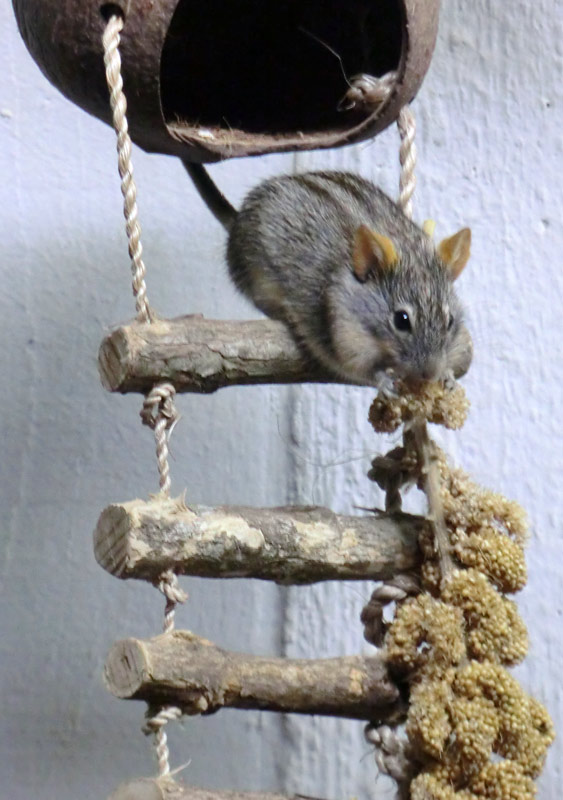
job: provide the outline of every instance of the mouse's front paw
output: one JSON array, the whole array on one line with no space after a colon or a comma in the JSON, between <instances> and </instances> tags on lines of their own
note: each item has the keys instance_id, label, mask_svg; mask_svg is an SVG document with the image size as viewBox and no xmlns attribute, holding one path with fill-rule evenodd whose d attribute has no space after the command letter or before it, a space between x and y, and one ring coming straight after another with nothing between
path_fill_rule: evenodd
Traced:
<instances>
[{"instance_id":1,"label":"mouse's front paw","mask_svg":"<svg viewBox=\"0 0 563 800\"><path fill-rule=\"evenodd\" d=\"M443 386L446 391L454 391L456 384L456 380L454 376L453 370L449 369L446 372L442 380Z\"/></svg>"},{"instance_id":2,"label":"mouse's front paw","mask_svg":"<svg viewBox=\"0 0 563 800\"><path fill-rule=\"evenodd\" d=\"M397 398L398 394L395 379L389 374L385 372L381 372L376 375L375 384L378 390L378 394L387 399Z\"/></svg>"}]
</instances>

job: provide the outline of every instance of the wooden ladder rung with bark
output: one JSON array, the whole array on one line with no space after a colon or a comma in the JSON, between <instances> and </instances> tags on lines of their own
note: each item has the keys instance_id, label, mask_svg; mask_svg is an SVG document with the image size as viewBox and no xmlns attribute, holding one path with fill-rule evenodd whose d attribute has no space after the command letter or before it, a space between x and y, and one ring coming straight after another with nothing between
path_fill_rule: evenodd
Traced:
<instances>
[{"instance_id":1,"label":"wooden ladder rung with bark","mask_svg":"<svg viewBox=\"0 0 563 800\"><path fill-rule=\"evenodd\" d=\"M297 506L266 508L236 506L206 507L159 495L147 501L137 500L109 505L100 516L94 534L94 553L99 564L115 577L156 583L164 572L210 578L256 578L286 585L305 585L328 580L387 580L417 567L420 561L418 538L425 519L404 513L340 515L326 508ZM381 655L310 659L267 658L227 651L188 631L175 630L147 640L125 639L114 644L107 658L104 675L106 686L116 697L146 701L153 708L172 705L189 715L209 714L228 707L383 722L405 717L404 703ZM228 386L306 382L344 382L309 363L283 324L275 321L217 321L193 315L169 320L156 319L149 324L136 320L115 330L103 340L99 353L99 371L103 386L111 392L146 392L162 381L170 381L178 392L209 393ZM110 800L293 800L280 795L213 791L192 787L163 776L132 781L119 787Z\"/></svg>"}]
</instances>

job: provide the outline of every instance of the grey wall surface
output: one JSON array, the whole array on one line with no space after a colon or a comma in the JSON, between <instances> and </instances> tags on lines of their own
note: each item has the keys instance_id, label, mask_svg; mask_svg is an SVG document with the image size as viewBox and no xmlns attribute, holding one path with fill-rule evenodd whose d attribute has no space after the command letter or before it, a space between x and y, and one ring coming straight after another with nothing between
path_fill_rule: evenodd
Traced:
<instances>
[{"instance_id":1,"label":"grey wall surface","mask_svg":"<svg viewBox=\"0 0 563 800\"><path fill-rule=\"evenodd\" d=\"M0 763L2 800L100 800L124 779L156 772L152 751L140 731L143 706L111 699L102 687L101 670L108 647L118 637L155 634L161 623L162 599L151 587L119 582L98 569L91 553L91 531L102 508L110 502L146 496L158 486L152 436L139 422L140 397L109 396L100 388L95 367L99 340L110 327L131 318L133 312L112 131L68 103L44 80L20 41L9 3L0 6L0 242L3 404L0 473L1 688ZM460 283L476 345L475 363L465 383L473 408L463 432L439 436L453 458L483 483L521 501L530 515L529 584L518 600L531 634L531 651L517 677L550 708L559 731L563 726L560 666L563 661L561 443L563 316L562 224L563 6L552 1L498 3L445 1L436 56L417 102L419 162L415 217L437 219L439 237L468 224L474 231L473 258ZM181 420L171 441L173 490L199 502L322 503L344 511L379 500L364 476L371 456L389 444L373 434L365 420L372 391L335 387L229 389L212 397L180 397ZM185 780L207 786L278 789L331 798L390 796L363 741L361 724L234 712L203 720L189 720L170 734L173 767L188 762ZM260 653L318 656L357 652L365 647L357 617L371 587L347 584L285 590L250 582L182 581L191 595L177 622L228 647ZM195 195L178 162L134 151L151 304L165 317L197 310L209 316L246 317L256 313L230 288L223 263L223 233ZM397 181L397 135L390 129L373 143L331 153L266 158L219 165L212 172L234 202L262 177L279 172L318 166L355 169L395 194ZM540 800L560 798L562 738L552 748L540 786Z\"/></svg>"}]
</instances>

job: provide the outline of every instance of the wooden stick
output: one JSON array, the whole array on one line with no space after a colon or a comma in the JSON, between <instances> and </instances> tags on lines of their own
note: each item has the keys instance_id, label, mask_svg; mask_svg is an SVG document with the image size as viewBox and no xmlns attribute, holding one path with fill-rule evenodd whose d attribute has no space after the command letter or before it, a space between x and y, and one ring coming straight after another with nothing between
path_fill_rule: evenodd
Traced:
<instances>
[{"instance_id":1,"label":"wooden stick","mask_svg":"<svg viewBox=\"0 0 563 800\"><path fill-rule=\"evenodd\" d=\"M381 720L396 714L401 705L399 691L390 678L384 659L380 654L368 657L358 656L312 660L261 657L225 651L188 631L174 631L148 640L128 639L116 643L109 652L105 668L105 682L110 692L120 698L145 700L152 706L175 705L187 714L209 714L226 707L342 717L369 720Z\"/></svg>"},{"instance_id":2,"label":"wooden stick","mask_svg":"<svg viewBox=\"0 0 563 800\"><path fill-rule=\"evenodd\" d=\"M422 488L427 497L428 503L428 522L433 534L440 567L441 582L446 581L454 569L450 538L445 522L441 490L442 482L439 463L436 453L436 446L429 436L427 421L421 417L412 421L410 428L419 463L423 464L420 478Z\"/></svg>"},{"instance_id":3,"label":"wooden stick","mask_svg":"<svg viewBox=\"0 0 563 800\"><path fill-rule=\"evenodd\" d=\"M221 790L210 790L189 786L181 782L176 782L172 777L168 776L163 778L145 778L134 780L120 786L111 796L108 800L316 800L313 798L297 795L290 796L272 793L227 791Z\"/></svg>"},{"instance_id":4,"label":"wooden stick","mask_svg":"<svg viewBox=\"0 0 563 800\"><path fill-rule=\"evenodd\" d=\"M170 569L179 574L216 578L254 577L286 584L305 584L326 580L386 580L419 564L418 535L424 522L421 518L404 514L360 516L343 516L321 507L264 508L187 506L180 500L157 498L147 502L139 500L109 506L101 513L94 535L95 558L102 567L117 577L142 579L154 582L163 571Z\"/></svg>"},{"instance_id":5,"label":"wooden stick","mask_svg":"<svg viewBox=\"0 0 563 800\"><path fill-rule=\"evenodd\" d=\"M99 371L103 386L111 392L146 392L157 382L164 380L172 382L178 392L211 393L222 387L236 385L313 382L330 383L347 383L343 379L319 367L300 350L288 329L283 323L272 320L238 321L208 320L198 314L169 320L154 320L151 325L136 321L118 328L102 341L99 353Z\"/></svg>"}]
</instances>

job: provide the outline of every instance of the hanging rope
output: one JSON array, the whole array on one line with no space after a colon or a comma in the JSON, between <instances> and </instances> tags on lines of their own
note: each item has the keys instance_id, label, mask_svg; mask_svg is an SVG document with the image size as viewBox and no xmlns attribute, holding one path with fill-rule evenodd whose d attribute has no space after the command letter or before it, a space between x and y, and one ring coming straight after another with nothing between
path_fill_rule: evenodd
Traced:
<instances>
[{"instance_id":1,"label":"hanging rope","mask_svg":"<svg viewBox=\"0 0 563 800\"><path fill-rule=\"evenodd\" d=\"M170 774L169 752L167 735L164 727L171 721L179 720L182 716L181 708L174 706L165 706L158 709L151 707L147 709L145 716L146 720L142 729L145 734L154 736L154 744L158 762L159 778ZM156 587L166 596L166 605L164 617L163 632L169 633L174 629L176 604L185 602L187 595L178 585L178 577L169 569L161 577Z\"/></svg>"},{"instance_id":2,"label":"hanging rope","mask_svg":"<svg viewBox=\"0 0 563 800\"><path fill-rule=\"evenodd\" d=\"M170 721L179 720L182 716L181 708L174 706L164 706L158 709L151 707L147 709L145 716L146 720L142 730L147 735L154 735L154 744L158 762L159 778L170 774L169 751L165 727ZM156 586L164 595L166 600L163 628L163 633L170 633L174 630L175 622L175 609L178 603L186 602L187 595L179 586L177 576L170 569L162 574Z\"/></svg>"},{"instance_id":3,"label":"hanging rope","mask_svg":"<svg viewBox=\"0 0 563 800\"><path fill-rule=\"evenodd\" d=\"M165 382L156 385L147 395L140 413L142 422L154 430L159 477L160 494L164 497L169 497L171 483L168 459L169 453L168 443L170 435L179 417L174 401L176 390L172 384ZM146 734L153 734L158 763L160 778L170 774L169 753L165 728L169 721L181 719L182 713L180 708L173 706L166 706L156 710L152 708L147 709L146 720L143 730ZM163 632L170 633L174 630L176 605L186 601L188 595L180 588L176 574L171 570L166 570L155 585L166 598L166 604L164 613Z\"/></svg>"},{"instance_id":4,"label":"hanging rope","mask_svg":"<svg viewBox=\"0 0 563 800\"><path fill-rule=\"evenodd\" d=\"M146 268L142 259L141 230L138 220L138 212L136 200L136 187L133 175L133 165L131 159L132 144L129 134L126 114L127 104L123 89L123 82L121 74L121 59L119 51L120 35L124 23L120 16L112 15L107 23L103 36L104 61L113 119L113 125L117 135L118 168L121 179L121 189L124 200L124 213L129 255L131 259L132 285L138 319L143 322L150 323L152 314L148 303L145 279Z\"/></svg>"},{"instance_id":5,"label":"hanging rope","mask_svg":"<svg viewBox=\"0 0 563 800\"><path fill-rule=\"evenodd\" d=\"M399 159L401 168L399 184L400 190L398 202L405 215L411 219L413 215L412 198L416 184L416 177L414 173L416 164L417 152L415 143L416 123L414 115L409 106L404 106L401 110L397 122L401 142L399 153Z\"/></svg>"},{"instance_id":6,"label":"hanging rope","mask_svg":"<svg viewBox=\"0 0 563 800\"><path fill-rule=\"evenodd\" d=\"M428 434L426 420L419 418L411 421L409 433L413 440L416 453L416 461L422 463L423 487L428 499L428 520L432 528L442 567L442 579L451 569L452 563L440 495L440 477L438 467L431 454L432 448ZM366 738L375 748L375 759L379 770L393 778L397 784L397 798L405 800L410 796L410 783L416 771L416 763L410 750L408 740L400 736L397 728L384 725L369 724L365 731ZM365 637L378 646L382 646L386 627L383 617L384 606L390 602L400 603L420 590L417 577L407 573L379 586L362 613ZM401 142L399 156L401 169L400 176L400 191L398 203L406 216L412 219L413 213L412 198L416 184L414 171L416 164L416 151L415 140L416 124L412 110L407 106L402 108L397 121ZM390 487L388 491L398 490L398 486Z\"/></svg>"},{"instance_id":7,"label":"hanging rope","mask_svg":"<svg viewBox=\"0 0 563 800\"><path fill-rule=\"evenodd\" d=\"M158 762L159 778L170 774L169 751L165 727L170 721L179 720L182 715L181 708L174 706L164 706L158 709L151 707L147 709L145 716L146 720L142 730L147 735L154 735L154 743ZM163 633L169 633L174 630L175 622L175 610L178 603L186 602L187 595L179 586L176 574L169 570L162 574L156 586L164 595L166 599L163 628Z\"/></svg>"},{"instance_id":8,"label":"hanging rope","mask_svg":"<svg viewBox=\"0 0 563 800\"><path fill-rule=\"evenodd\" d=\"M154 387L145 399L141 415L143 423L154 429L159 476L160 493L167 498L170 492L170 472L168 460L168 440L172 430L178 419L178 413L174 403L175 389L170 383L161 383ZM148 707L146 714L146 720L143 730L146 734L153 734L158 763L159 778L170 774L169 753L165 728L169 721L181 719L182 710L175 706L166 706L156 710ZM176 574L171 570L166 570L155 585L167 599L164 613L163 632L170 633L175 629L175 612L177 604L185 602L188 595L180 588Z\"/></svg>"},{"instance_id":9,"label":"hanging rope","mask_svg":"<svg viewBox=\"0 0 563 800\"><path fill-rule=\"evenodd\" d=\"M176 394L175 387L170 383L164 382L154 386L145 398L142 409L140 413L142 422L154 430L159 478L160 494L169 497L171 483L170 478L170 470L168 460L169 453L168 442L173 429L179 417L174 401Z\"/></svg>"},{"instance_id":10,"label":"hanging rope","mask_svg":"<svg viewBox=\"0 0 563 800\"><path fill-rule=\"evenodd\" d=\"M156 452L159 474L160 493L162 497L169 497L171 484L168 458L169 454L168 442L172 431L179 417L174 401L176 393L175 387L171 383L163 382L155 386L145 398L140 415L143 423L154 429L156 448ZM166 634L174 629L174 617L176 604L186 602L187 594L179 587L177 575L171 570L167 570L160 577L156 585L166 598L163 630Z\"/></svg>"},{"instance_id":11,"label":"hanging rope","mask_svg":"<svg viewBox=\"0 0 563 800\"><path fill-rule=\"evenodd\" d=\"M146 713L146 721L142 730L147 735L154 735L154 743L158 761L159 777L163 777L170 774L169 756L169 749L167 743L167 735L164 729L168 722L181 719L182 713L181 709L173 706L163 707L157 711L149 707Z\"/></svg>"},{"instance_id":12,"label":"hanging rope","mask_svg":"<svg viewBox=\"0 0 563 800\"><path fill-rule=\"evenodd\" d=\"M141 230L138 220L135 185L131 155L132 146L129 134L126 113L127 106L121 73L121 59L119 51L120 35L124 23L120 16L112 15L107 23L103 36L104 61L114 125L117 137L118 166L124 203L124 213L129 253L131 260L132 282L138 320L150 324L152 315L148 302L145 278L146 270L142 257ZM169 497L171 487L168 440L179 417L174 401L176 391L173 385L165 382L156 385L147 395L140 413L143 422L154 430L161 497ZM181 719L182 710L174 706L166 706L159 709L148 707L143 732L148 735L153 735L158 762L159 777L170 775L169 752L165 727L170 721ZM161 575L156 585L166 598L163 627L164 634L174 631L176 605L186 601L187 595L179 586L177 577L171 569Z\"/></svg>"},{"instance_id":13,"label":"hanging rope","mask_svg":"<svg viewBox=\"0 0 563 800\"><path fill-rule=\"evenodd\" d=\"M173 631L175 626L175 610L177 605L186 601L188 596L186 592L180 588L177 576L172 570L168 570L161 575L157 583L155 584L158 589L166 597L166 603L164 616L163 629L163 633L169 633Z\"/></svg>"},{"instance_id":14,"label":"hanging rope","mask_svg":"<svg viewBox=\"0 0 563 800\"><path fill-rule=\"evenodd\" d=\"M442 581L453 571L453 561L451 556L449 539L445 522L440 492L441 480L433 443L429 436L427 422L421 418L414 418L409 425L409 431L412 436L417 454L422 464L422 477L423 489L427 497L429 509L428 520L432 528L440 563ZM399 204L406 216L412 219L412 197L416 184L414 170L416 163L416 148L414 140L416 129L415 117L409 107L405 106L401 110L398 120L398 127L401 140L399 157L401 167Z\"/></svg>"},{"instance_id":15,"label":"hanging rope","mask_svg":"<svg viewBox=\"0 0 563 800\"><path fill-rule=\"evenodd\" d=\"M398 76L397 71L391 71L377 78L368 74L354 75L349 82L349 88L339 104L339 110L368 110L372 113L379 110L390 98L397 82ZM417 153L415 144L416 122L409 105L401 107L397 122L401 141L399 155L401 169L399 185L400 189L398 203L407 217L413 218L412 198L416 184L415 170Z\"/></svg>"},{"instance_id":16,"label":"hanging rope","mask_svg":"<svg viewBox=\"0 0 563 800\"><path fill-rule=\"evenodd\" d=\"M400 736L397 728L385 725L370 724L365 729L366 740L374 746L376 764L380 772L393 778L397 784L397 797L402 800L410 796L409 785L414 773L413 761L409 754L408 742ZM405 573L379 585L373 592L369 602L362 611L361 620L364 625L364 635L367 640L379 647L383 645L387 625L384 620L384 607L391 602L400 603L420 591L419 581L416 575ZM417 156L415 142L416 124L414 115L409 106L405 106L401 109L397 122L401 142L399 152L400 171L398 204L406 216L411 219L413 215L412 197L416 186L415 168ZM399 489L403 477L397 473L395 483L386 487L386 508L400 508L400 498ZM417 424L425 424L417 420Z\"/></svg>"}]
</instances>

